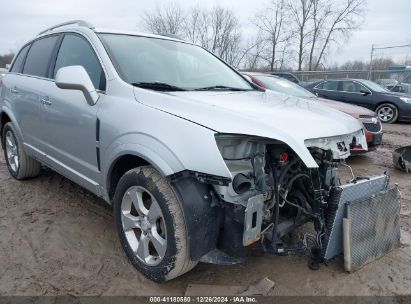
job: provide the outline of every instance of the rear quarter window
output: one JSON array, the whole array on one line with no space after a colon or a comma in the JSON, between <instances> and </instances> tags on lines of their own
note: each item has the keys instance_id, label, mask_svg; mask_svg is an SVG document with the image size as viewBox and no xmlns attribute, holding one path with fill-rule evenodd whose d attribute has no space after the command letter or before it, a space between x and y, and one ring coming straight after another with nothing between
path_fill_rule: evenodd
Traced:
<instances>
[{"instance_id":1,"label":"rear quarter window","mask_svg":"<svg viewBox=\"0 0 411 304\"><path fill-rule=\"evenodd\" d=\"M26 57L28 51L30 47L30 45L27 45L19 52L14 62L12 68L11 66L10 72L17 73L22 73L23 69L24 61Z\"/></svg>"},{"instance_id":2,"label":"rear quarter window","mask_svg":"<svg viewBox=\"0 0 411 304\"><path fill-rule=\"evenodd\" d=\"M26 59L23 71L24 74L38 76L43 77L47 77L48 75L50 59L56 43L59 36L49 36L51 37L42 38L33 42Z\"/></svg>"}]
</instances>

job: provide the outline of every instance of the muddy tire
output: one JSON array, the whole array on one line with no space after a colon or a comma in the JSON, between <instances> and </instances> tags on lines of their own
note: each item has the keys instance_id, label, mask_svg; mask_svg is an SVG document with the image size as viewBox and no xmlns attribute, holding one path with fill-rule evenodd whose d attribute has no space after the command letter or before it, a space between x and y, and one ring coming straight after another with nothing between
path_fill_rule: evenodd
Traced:
<instances>
[{"instance_id":1,"label":"muddy tire","mask_svg":"<svg viewBox=\"0 0 411 304\"><path fill-rule=\"evenodd\" d=\"M30 156L28 156L24 150L22 142L19 139L12 123L8 122L3 128L2 141L2 145L4 148L4 154L7 166L9 171L12 176L18 180L21 180L38 176L41 168L41 164Z\"/></svg>"},{"instance_id":2,"label":"muddy tire","mask_svg":"<svg viewBox=\"0 0 411 304\"><path fill-rule=\"evenodd\" d=\"M133 266L148 278L154 281L159 282L170 280L187 272L196 266L197 262L190 260L187 232L185 221L180 200L173 187L166 178L162 177L160 173L151 166L144 166L129 171L122 176L116 188L113 205L115 222L120 241L127 256Z\"/></svg>"},{"instance_id":3,"label":"muddy tire","mask_svg":"<svg viewBox=\"0 0 411 304\"><path fill-rule=\"evenodd\" d=\"M399 113L398 109L394 104L388 103L383 103L377 107L376 111L375 111L380 120L385 123L391 123L389 124L396 122L398 119Z\"/></svg>"}]
</instances>

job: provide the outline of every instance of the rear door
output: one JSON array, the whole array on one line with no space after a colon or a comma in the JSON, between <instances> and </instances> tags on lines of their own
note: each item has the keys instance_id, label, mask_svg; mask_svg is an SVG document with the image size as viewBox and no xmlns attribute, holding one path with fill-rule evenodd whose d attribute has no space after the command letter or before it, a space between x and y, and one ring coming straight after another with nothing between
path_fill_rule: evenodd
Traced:
<instances>
[{"instance_id":1,"label":"rear door","mask_svg":"<svg viewBox=\"0 0 411 304\"><path fill-rule=\"evenodd\" d=\"M36 40L22 49L15 61L11 69L11 73L7 75L5 82L8 92L12 110L23 137L24 144L27 150L33 154L35 154L39 157L44 154L44 144L42 128L42 121L43 117L40 105L45 83L50 82L48 77L50 65L50 59L55 48L58 38L57 34Z\"/></svg>"},{"instance_id":2,"label":"rear door","mask_svg":"<svg viewBox=\"0 0 411 304\"><path fill-rule=\"evenodd\" d=\"M322 82L314 87L313 91L316 95L320 97L325 98L336 100L338 100L339 95L338 90L338 81L334 80L329 80Z\"/></svg>"}]
</instances>

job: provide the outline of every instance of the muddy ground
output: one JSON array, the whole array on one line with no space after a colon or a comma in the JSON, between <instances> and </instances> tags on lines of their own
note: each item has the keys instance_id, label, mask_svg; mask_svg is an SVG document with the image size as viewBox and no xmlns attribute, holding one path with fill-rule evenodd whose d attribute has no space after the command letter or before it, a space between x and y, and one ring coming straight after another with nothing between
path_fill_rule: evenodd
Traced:
<instances>
[{"instance_id":1,"label":"muddy ground","mask_svg":"<svg viewBox=\"0 0 411 304\"><path fill-rule=\"evenodd\" d=\"M21 182L15 180L8 175L3 155L0 156L0 295L183 295L188 284L248 285L266 276L277 283L271 293L277 295L394 295L411 294L411 175L397 171L393 167L391 154L394 148L404 145L411 145L411 124L384 125L385 132L383 144L378 151L350 159L349 163L357 175L371 175L388 171L392 181L399 184L402 194L402 206L401 219L402 233L401 248L352 274L344 273L342 258L338 258L318 271L308 270L304 257L282 257L265 254L255 248L251 250L245 264L230 266L200 264L191 272L168 283L158 284L151 282L134 270L127 260L117 239L110 208L103 201L59 175L49 170L43 170L39 178Z\"/></svg>"}]
</instances>

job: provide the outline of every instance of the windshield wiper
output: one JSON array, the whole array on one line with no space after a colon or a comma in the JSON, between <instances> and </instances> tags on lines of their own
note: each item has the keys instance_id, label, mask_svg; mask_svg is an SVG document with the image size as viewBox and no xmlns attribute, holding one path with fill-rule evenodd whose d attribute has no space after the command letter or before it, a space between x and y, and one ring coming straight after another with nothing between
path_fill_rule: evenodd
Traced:
<instances>
[{"instance_id":1,"label":"windshield wiper","mask_svg":"<svg viewBox=\"0 0 411 304\"><path fill-rule=\"evenodd\" d=\"M216 85L214 86L205 87L194 89L192 90L195 91L206 91L219 90L236 91L250 91L246 89L232 87L221 85Z\"/></svg>"},{"instance_id":2,"label":"windshield wiper","mask_svg":"<svg viewBox=\"0 0 411 304\"><path fill-rule=\"evenodd\" d=\"M180 87L172 85L166 83L158 82L139 82L135 83L131 83L132 85L137 87L155 90L160 91L186 91L186 90Z\"/></svg>"}]
</instances>

